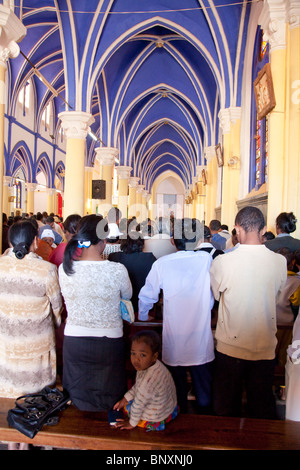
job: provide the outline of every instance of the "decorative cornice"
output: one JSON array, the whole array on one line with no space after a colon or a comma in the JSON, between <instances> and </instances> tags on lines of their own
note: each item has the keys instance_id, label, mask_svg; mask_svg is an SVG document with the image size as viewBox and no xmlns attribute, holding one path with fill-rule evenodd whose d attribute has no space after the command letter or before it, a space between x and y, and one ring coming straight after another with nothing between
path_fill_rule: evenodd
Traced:
<instances>
[{"instance_id":1,"label":"decorative cornice","mask_svg":"<svg viewBox=\"0 0 300 470\"><path fill-rule=\"evenodd\" d=\"M61 125L65 132L67 138L85 139L87 135L90 130L90 125L95 121L92 115L88 113L80 111L66 111L59 114L58 116L61 121Z\"/></svg>"}]
</instances>

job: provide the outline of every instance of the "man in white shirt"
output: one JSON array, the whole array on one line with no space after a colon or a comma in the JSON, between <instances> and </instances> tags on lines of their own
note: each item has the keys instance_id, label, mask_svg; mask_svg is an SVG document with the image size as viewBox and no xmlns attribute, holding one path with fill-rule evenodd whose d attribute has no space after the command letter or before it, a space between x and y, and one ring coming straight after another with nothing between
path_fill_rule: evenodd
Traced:
<instances>
[{"instance_id":1,"label":"man in white shirt","mask_svg":"<svg viewBox=\"0 0 300 470\"><path fill-rule=\"evenodd\" d=\"M265 230L265 224L263 214L258 208L248 206L240 210L236 217L235 226L240 245L237 249L216 258L213 262L210 270L212 287L215 298L219 303L218 318L215 337L216 341L216 360L214 398L214 408L217 415L240 416L241 412L243 386L244 380L247 396L247 403L249 416L255 418L275 418L275 404L272 390L275 360L276 336L276 300L279 293L284 287L287 276L286 261L283 256L269 250L262 243L262 236Z\"/></svg>"},{"instance_id":2,"label":"man in white shirt","mask_svg":"<svg viewBox=\"0 0 300 470\"><path fill-rule=\"evenodd\" d=\"M146 279L145 285L141 290L139 296L139 320L148 321L148 312L158 300L161 288L163 293L162 361L168 366L172 374L176 387L178 402L181 412L187 412L187 368L190 371L198 407L200 412L204 413L210 411L211 401L212 367L214 356L214 347L211 326L211 309L213 305L213 298L210 286L209 270L213 259L208 253L200 251L196 252L193 251L197 243L196 220L191 227L191 231L187 228L188 222L185 218L183 221L175 221L175 226L173 242L177 248L177 252L159 258L153 265Z\"/></svg>"}]
</instances>

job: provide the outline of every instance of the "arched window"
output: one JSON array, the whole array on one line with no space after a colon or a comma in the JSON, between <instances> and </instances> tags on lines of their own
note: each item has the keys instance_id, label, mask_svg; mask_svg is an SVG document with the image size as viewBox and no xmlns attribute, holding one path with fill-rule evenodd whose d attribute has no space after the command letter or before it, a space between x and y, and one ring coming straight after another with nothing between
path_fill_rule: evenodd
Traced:
<instances>
[{"instance_id":1,"label":"arched window","mask_svg":"<svg viewBox=\"0 0 300 470\"><path fill-rule=\"evenodd\" d=\"M44 125L44 129L47 130L50 126L51 107L51 102L49 102L47 106L44 109L42 115L42 124Z\"/></svg>"},{"instance_id":2,"label":"arched window","mask_svg":"<svg viewBox=\"0 0 300 470\"><path fill-rule=\"evenodd\" d=\"M254 92L253 89L252 94L251 125L250 163L249 190L258 189L263 184L267 182L268 176L268 145L269 141L268 136L268 127L269 129L268 115L260 120L258 119ZM257 76L259 71L263 68L265 64L269 62L269 44L264 39L263 32L259 27L257 34L254 50L254 55L252 75L252 83Z\"/></svg>"},{"instance_id":3,"label":"arched window","mask_svg":"<svg viewBox=\"0 0 300 470\"><path fill-rule=\"evenodd\" d=\"M23 115L25 116L27 110L28 112L30 105L30 83L28 80L19 93L18 100L22 107Z\"/></svg>"}]
</instances>

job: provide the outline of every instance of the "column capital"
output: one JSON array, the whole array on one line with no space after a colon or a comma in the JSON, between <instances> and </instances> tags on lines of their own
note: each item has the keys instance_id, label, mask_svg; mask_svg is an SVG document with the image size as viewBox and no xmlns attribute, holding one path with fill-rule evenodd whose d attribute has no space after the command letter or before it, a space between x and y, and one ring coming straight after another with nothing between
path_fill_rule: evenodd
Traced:
<instances>
[{"instance_id":1,"label":"column capital","mask_svg":"<svg viewBox=\"0 0 300 470\"><path fill-rule=\"evenodd\" d=\"M287 0L266 0L260 15L258 22L261 26L264 32L264 36L266 40L270 42L270 48L271 52L278 49L282 49L286 48L286 31L287 11Z\"/></svg>"},{"instance_id":2,"label":"column capital","mask_svg":"<svg viewBox=\"0 0 300 470\"><path fill-rule=\"evenodd\" d=\"M241 118L241 107L231 107L227 108L224 108L220 110L218 115L220 123L220 125L223 131L223 134L227 134L231 131L230 130L231 123L235 123L237 120Z\"/></svg>"},{"instance_id":3,"label":"column capital","mask_svg":"<svg viewBox=\"0 0 300 470\"><path fill-rule=\"evenodd\" d=\"M116 167L118 178L121 179L129 179L132 168L128 166L118 166Z\"/></svg>"},{"instance_id":4,"label":"column capital","mask_svg":"<svg viewBox=\"0 0 300 470\"><path fill-rule=\"evenodd\" d=\"M193 182L196 182L200 179L201 181L202 177L202 171L207 169L206 165L200 165L196 167L196 174L195 181L194 180L193 178Z\"/></svg>"},{"instance_id":5,"label":"column capital","mask_svg":"<svg viewBox=\"0 0 300 470\"><path fill-rule=\"evenodd\" d=\"M118 154L118 150L117 148L109 147L99 147L95 149L96 155L96 159L101 163L99 164L111 166L113 165Z\"/></svg>"},{"instance_id":6,"label":"column capital","mask_svg":"<svg viewBox=\"0 0 300 470\"><path fill-rule=\"evenodd\" d=\"M85 166L85 171L88 173L90 173L94 171L94 167L89 166Z\"/></svg>"},{"instance_id":7,"label":"column capital","mask_svg":"<svg viewBox=\"0 0 300 470\"><path fill-rule=\"evenodd\" d=\"M37 187L37 183L33 183L29 182L30 183L26 183L26 187L27 191L34 191Z\"/></svg>"},{"instance_id":8,"label":"column capital","mask_svg":"<svg viewBox=\"0 0 300 470\"><path fill-rule=\"evenodd\" d=\"M10 176L3 176L3 185L5 186L9 186L13 180L14 179Z\"/></svg>"},{"instance_id":9,"label":"column capital","mask_svg":"<svg viewBox=\"0 0 300 470\"><path fill-rule=\"evenodd\" d=\"M134 177L130 177L128 182L130 187L133 188L137 188L138 184L140 180L140 178L135 176Z\"/></svg>"},{"instance_id":10,"label":"column capital","mask_svg":"<svg viewBox=\"0 0 300 470\"><path fill-rule=\"evenodd\" d=\"M137 193L139 193L139 194L143 192L145 185L137 185L136 188Z\"/></svg>"},{"instance_id":11,"label":"column capital","mask_svg":"<svg viewBox=\"0 0 300 470\"><path fill-rule=\"evenodd\" d=\"M210 146L208 146L204 148L205 157L208 163L210 163L213 158L216 157L216 146L214 145Z\"/></svg>"},{"instance_id":12,"label":"column capital","mask_svg":"<svg viewBox=\"0 0 300 470\"><path fill-rule=\"evenodd\" d=\"M27 30L23 24L10 8L0 4L0 34L1 38L0 43L0 63L3 67L9 58L15 58L20 54L20 49L17 43L21 41L25 37Z\"/></svg>"},{"instance_id":13,"label":"column capital","mask_svg":"<svg viewBox=\"0 0 300 470\"><path fill-rule=\"evenodd\" d=\"M90 130L90 126L94 121L93 116L89 113L84 112L80 111L66 111L58 114L58 117L61 121L61 125L64 130L66 134L67 138L85 139L87 135Z\"/></svg>"},{"instance_id":14,"label":"column capital","mask_svg":"<svg viewBox=\"0 0 300 470\"><path fill-rule=\"evenodd\" d=\"M299 0L290 0L288 1L287 12L287 20L289 24L290 29L297 28L295 27L300 27L300 4Z\"/></svg>"},{"instance_id":15,"label":"column capital","mask_svg":"<svg viewBox=\"0 0 300 470\"><path fill-rule=\"evenodd\" d=\"M56 189L54 188L47 188L47 194L50 196L54 195L55 193L56 195Z\"/></svg>"}]
</instances>

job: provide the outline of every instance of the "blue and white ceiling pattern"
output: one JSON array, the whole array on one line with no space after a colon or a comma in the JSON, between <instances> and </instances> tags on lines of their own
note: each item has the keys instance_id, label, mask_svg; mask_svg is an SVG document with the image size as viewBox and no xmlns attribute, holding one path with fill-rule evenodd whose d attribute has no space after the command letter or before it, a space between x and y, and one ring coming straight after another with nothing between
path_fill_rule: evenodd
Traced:
<instances>
[{"instance_id":1,"label":"blue and white ceiling pattern","mask_svg":"<svg viewBox=\"0 0 300 470\"><path fill-rule=\"evenodd\" d=\"M175 171L187 188L196 174L196 166L205 164L205 147L218 144L218 114L220 109L241 105L241 86L246 38L251 2L240 0L148 0L20 0L14 2L14 12L27 28L27 34L20 44L22 54L9 62L9 113L13 116L19 91L30 77L34 81L37 104L37 123L48 101L53 100L56 116L63 111L73 110L91 113L95 119L91 129L99 140L87 139L86 166L93 166L95 157L95 146L102 145L119 148L119 164L132 167L131 176L137 176L150 192L155 179L167 170ZM60 95L56 97L33 73L32 63ZM57 118L56 137L61 124Z\"/></svg>"}]
</instances>

